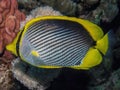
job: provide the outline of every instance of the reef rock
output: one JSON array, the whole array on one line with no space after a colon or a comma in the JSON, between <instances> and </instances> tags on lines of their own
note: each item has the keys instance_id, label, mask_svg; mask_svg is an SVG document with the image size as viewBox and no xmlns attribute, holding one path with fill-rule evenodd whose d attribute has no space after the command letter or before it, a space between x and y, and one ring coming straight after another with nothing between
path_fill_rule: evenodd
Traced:
<instances>
[{"instance_id":1,"label":"reef rock","mask_svg":"<svg viewBox=\"0 0 120 90\"><path fill-rule=\"evenodd\" d=\"M19 9L23 10L24 13L27 14L33 9L34 9L41 5L41 2L39 2L36 0L17 0L19 5ZM49 1L50 0L48 0L48 1Z\"/></svg>"},{"instance_id":2,"label":"reef rock","mask_svg":"<svg viewBox=\"0 0 120 90\"><path fill-rule=\"evenodd\" d=\"M110 76L107 81L95 86L90 86L88 90L120 90L120 69L119 69L115 71L110 75Z\"/></svg>"},{"instance_id":3,"label":"reef rock","mask_svg":"<svg viewBox=\"0 0 120 90\"><path fill-rule=\"evenodd\" d=\"M93 5L99 2L99 0L84 0L87 4L92 5Z\"/></svg>"},{"instance_id":4,"label":"reef rock","mask_svg":"<svg viewBox=\"0 0 120 90\"><path fill-rule=\"evenodd\" d=\"M16 0L0 0L0 54L2 54L5 49L5 46L10 43L12 42L16 35L19 31L20 26L20 22L24 20L25 19L25 15L21 12L18 10L18 5ZM6 53L4 54L5 58L9 58L7 59L11 58L11 57L7 51L5 51Z\"/></svg>"},{"instance_id":5,"label":"reef rock","mask_svg":"<svg viewBox=\"0 0 120 90\"><path fill-rule=\"evenodd\" d=\"M75 16L76 8L77 4L76 6L76 3L75 3L70 0L48 0L50 1L46 0L41 0L41 2L42 2L53 7L54 9L59 11L64 14L72 16Z\"/></svg>"},{"instance_id":6,"label":"reef rock","mask_svg":"<svg viewBox=\"0 0 120 90\"><path fill-rule=\"evenodd\" d=\"M59 69L45 69L34 67L25 63L26 62L23 62L18 58L12 62L12 71L14 75L14 77L27 87L31 90L44 90L50 86L50 82L52 82L59 74L61 70Z\"/></svg>"},{"instance_id":7,"label":"reef rock","mask_svg":"<svg viewBox=\"0 0 120 90\"><path fill-rule=\"evenodd\" d=\"M37 7L44 6L49 6L53 8L54 10L58 10L59 11L63 14L71 16L75 16L76 8L76 3L72 2L74 1L68 0L18 0L18 2L23 8L24 6L24 10L25 8L27 12L28 10L33 9Z\"/></svg>"},{"instance_id":8,"label":"reef rock","mask_svg":"<svg viewBox=\"0 0 120 90\"><path fill-rule=\"evenodd\" d=\"M119 10L117 3L117 0L18 0L18 3L22 6L20 7L24 7L25 11L28 11L29 14L30 9L34 9L34 8L42 6L47 6L45 5L52 7L54 9L59 11L63 14L69 16L75 16L81 18L87 19L97 24L100 24L100 21L107 22L111 22L116 16Z\"/></svg>"},{"instance_id":9,"label":"reef rock","mask_svg":"<svg viewBox=\"0 0 120 90\"><path fill-rule=\"evenodd\" d=\"M8 70L8 65L1 63L1 60L0 63L0 89L9 90L10 90L10 89L13 85L13 81L12 78L13 80L12 76L12 72L11 72L9 68Z\"/></svg>"}]
</instances>

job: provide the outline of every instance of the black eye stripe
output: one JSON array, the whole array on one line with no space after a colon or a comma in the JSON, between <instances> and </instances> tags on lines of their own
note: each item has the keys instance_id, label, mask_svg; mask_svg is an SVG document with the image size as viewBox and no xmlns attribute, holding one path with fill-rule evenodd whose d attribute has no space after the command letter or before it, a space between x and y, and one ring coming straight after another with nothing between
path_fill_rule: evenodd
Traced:
<instances>
[{"instance_id":1,"label":"black eye stripe","mask_svg":"<svg viewBox=\"0 0 120 90\"><path fill-rule=\"evenodd\" d=\"M25 27L24 26L18 38L16 45L16 51L18 55L19 56L20 56L19 47L20 42L21 38L22 35Z\"/></svg>"}]
</instances>

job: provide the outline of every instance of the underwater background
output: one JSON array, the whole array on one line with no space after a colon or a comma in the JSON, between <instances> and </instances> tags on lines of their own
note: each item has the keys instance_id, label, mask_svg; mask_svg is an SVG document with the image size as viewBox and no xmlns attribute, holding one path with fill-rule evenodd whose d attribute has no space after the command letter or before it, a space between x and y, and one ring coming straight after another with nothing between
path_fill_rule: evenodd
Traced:
<instances>
[{"instance_id":1,"label":"underwater background","mask_svg":"<svg viewBox=\"0 0 120 90\"><path fill-rule=\"evenodd\" d=\"M120 10L119 12L120 6L120 1L118 0L0 0L0 90L120 90ZM25 23L30 20L36 17L41 16L47 16L45 15L50 15L69 16L86 19L98 25L106 32L110 30L112 30L111 45L112 43L114 44L107 55L104 58L103 62L99 65L90 69L91 70L76 70L68 68L58 69L50 70L52 69L42 69L31 66L12 55L12 54L5 49L6 45L12 42L16 35L22 27L24 27Z\"/></svg>"}]
</instances>

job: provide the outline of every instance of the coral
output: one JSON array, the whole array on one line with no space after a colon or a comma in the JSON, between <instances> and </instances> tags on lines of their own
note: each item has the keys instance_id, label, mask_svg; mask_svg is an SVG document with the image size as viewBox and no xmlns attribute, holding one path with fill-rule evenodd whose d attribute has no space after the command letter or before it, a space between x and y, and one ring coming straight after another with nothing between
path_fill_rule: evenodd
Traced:
<instances>
[{"instance_id":1,"label":"coral","mask_svg":"<svg viewBox=\"0 0 120 90\"><path fill-rule=\"evenodd\" d=\"M52 7L46 6L44 7L39 7L35 9L31 12L32 16L36 17L41 16L49 16L47 15L51 16L50 15L54 16L58 15L61 16L62 14L58 11L54 10Z\"/></svg>"},{"instance_id":2,"label":"coral","mask_svg":"<svg viewBox=\"0 0 120 90\"><path fill-rule=\"evenodd\" d=\"M61 16L62 14L58 11L54 10L53 8L48 6L43 6L45 7L39 7L35 9L32 10L28 16L26 16L26 19L22 22L21 23L20 29L21 27L22 29L26 22L27 22L32 19L36 17L42 16L46 16L50 15L48 16L53 15L51 16L56 15L57 17L57 15Z\"/></svg>"},{"instance_id":3,"label":"coral","mask_svg":"<svg viewBox=\"0 0 120 90\"><path fill-rule=\"evenodd\" d=\"M0 54L2 54L5 49L5 46L10 43L12 42L16 35L19 31L20 26L20 22L24 20L25 19L25 15L21 12L18 10L18 5L16 0L0 0ZM10 58L12 57L9 52L5 51L5 52L4 56L9 59Z\"/></svg>"},{"instance_id":4,"label":"coral","mask_svg":"<svg viewBox=\"0 0 120 90\"><path fill-rule=\"evenodd\" d=\"M70 16L74 16L82 18L87 19L97 24L100 24L100 21L109 22L111 22L116 16L119 10L118 6L117 5L117 1L119 0L18 0L18 3L22 6L20 7L24 7L25 11L27 11L28 14L30 11L30 9L34 9L34 8L47 5L52 7L52 8L61 12L62 14Z\"/></svg>"}]
</instances>

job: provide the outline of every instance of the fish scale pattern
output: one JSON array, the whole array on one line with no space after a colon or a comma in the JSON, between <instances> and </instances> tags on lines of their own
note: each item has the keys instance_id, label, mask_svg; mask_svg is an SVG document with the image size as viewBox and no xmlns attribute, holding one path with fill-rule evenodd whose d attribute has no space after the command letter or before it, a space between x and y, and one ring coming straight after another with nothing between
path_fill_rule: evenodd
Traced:
<instances>
[{"instance_id":1,"label":"fish scale pattern","mask_svg":"<svg viewBox=\"0 0 120 90\"><path fill-rule=\"evenodd\" d=\"M30 26L26 32L24 37L23 40L23 45L25 41L26 42L29 42L29 44L31 48L31 50L36 50L39 54L40 55L39 58L36 58L38 60L32 60L35 59L35 58L30 58L32 57L29 53L28 56L28 62L30 62L34 64L41 65L47 65L64 66L69 66L80 65L80 64L82 60L85 56L90 47L93 45L93 40L89 34L85 29L85 28L81 26L81 25L77 23L72 21L62 20L44 20L35 23ZM21 55L25 58L26 58L25 53L26 51L24 52L25 45L20 47L23 48L20 50L24 50L21 52L25 54ZM27 43L26 46L27 48ZM28 51L30 52L29 49Z\"/></svg>"}]
</instances>

